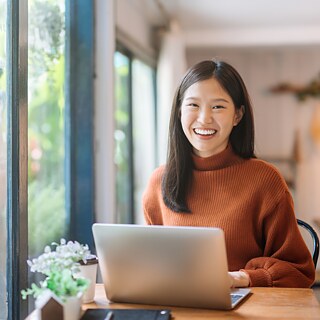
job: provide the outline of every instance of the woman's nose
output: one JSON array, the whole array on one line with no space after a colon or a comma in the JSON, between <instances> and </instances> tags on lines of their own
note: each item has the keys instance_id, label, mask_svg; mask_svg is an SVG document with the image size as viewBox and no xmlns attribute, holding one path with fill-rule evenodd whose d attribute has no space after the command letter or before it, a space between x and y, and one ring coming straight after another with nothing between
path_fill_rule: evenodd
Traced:
<instances>
[{"instance_id":1,"label":"woman's nose","mask_svg":"<svg viewBox=\"0 0 320 320\"><path fill-rule=\"evenodd\" d=\"M198 120L201 123L211 123L213 120L211 110L212 109L207 107L203 107L199 109Z\"/></svg>"}]
</instances>

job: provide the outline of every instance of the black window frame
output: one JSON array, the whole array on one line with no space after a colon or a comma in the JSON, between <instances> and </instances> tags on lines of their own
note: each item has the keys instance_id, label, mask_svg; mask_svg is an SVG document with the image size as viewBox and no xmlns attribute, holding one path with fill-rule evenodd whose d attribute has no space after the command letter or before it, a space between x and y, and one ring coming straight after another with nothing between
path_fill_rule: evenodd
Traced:
<instances>
[{"instance_id":1,"label":"black window frame","mask_svg":"<svg viewBox=\"0 0 320 320\"><path fill-rule=\"evenodd\" d=\"M27 286L28 278L27 266L26 262L28 255L28 221L27 208L28 204L27 189L27 178L28 172L27 167L28 157L27 153L28 145L28 111L27 106L28 92L27 88L28 66L27 58L28 54L28 2L21 0L9 0L7 8L7 68L8 72L7 81L7 86L8 92L7 97L7 120L8 130L7 134L8 138L7 149L7 271L8 320L25 318L28 313L28 306L27 301L22 300L20 291Z\"/></svg>"},{"instance_id":2,"label":"black window frame","mask_svg":"<svg viewBox=\"0 0 320 320\"><path fill-rule=\"evenodd\" d=\"M94 92L93 88L94 74L94 5L92 1L78 0L76 1L66 1L66 39L70 39L66 43L66 133L65 137L66 145L66 203L68 220L69 237L82 243L88 244L91 249L94 245L91 227L95 220L94 193L94 126L93 122L94 110Z\"/></svg>"}]
</instances>

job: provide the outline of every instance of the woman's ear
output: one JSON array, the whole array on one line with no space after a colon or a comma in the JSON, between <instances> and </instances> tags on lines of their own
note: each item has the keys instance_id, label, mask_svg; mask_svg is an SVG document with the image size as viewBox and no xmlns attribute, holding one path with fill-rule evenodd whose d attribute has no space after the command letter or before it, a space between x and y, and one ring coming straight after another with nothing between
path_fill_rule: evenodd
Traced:
<instances>
[{"instance_id":1,"label":"woman's ear","mask_svg":"<svg viewBox=\"0 0 320 320\"><path fill-rule=\"evenodd\" d=\"M237 107L236 112L234 120L234 126L237 126L241 120L245 112L245 109L243 104L239 109Z\"/></svg>"}]
</instances>

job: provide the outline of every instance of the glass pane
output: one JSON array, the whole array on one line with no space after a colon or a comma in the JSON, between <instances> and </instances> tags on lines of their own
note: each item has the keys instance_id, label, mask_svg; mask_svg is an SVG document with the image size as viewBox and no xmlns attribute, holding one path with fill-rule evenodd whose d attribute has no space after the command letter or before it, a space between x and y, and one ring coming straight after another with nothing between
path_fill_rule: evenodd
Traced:
<instances>
[{"instance_id":1,"label":"glass pane","mask_svg":"<svg viewBox=\"0 0 320 320\"><path fill-rule=\"evenodd\" d=\"M58 240L66 233L65 185L64 158L65 153L64 128L64 110L65 104L64 93L65 71L65 0L29 0L29 17L28 80L28 154L29 158L28 167L28 200L29 236L29 256L33 257L43 251L45 245Z\"/></svg>"},{"instance_id":2,"label":"glass pane","mask_svg":"<svg viewBox=\"0 0 320 320\"><path fill-rule=\"evenodd\" d=\"M155 137L156 132L155 119L155 97L154 72L152 68L138 60L134 60L132 67L133 108L133 133L134 155L134 196L135 222L139 224L144 224L144 218L142 212L142 195L146 188L147 183L151 174L154 169L156 164Z\"/></svg>"},{"instance_id":3,"label":"glass pane","mask_svg":"<svg viewBox=\"0 0 320 320\"><path fill-rule=\"evenodd\" d=\"M130 223L131 207L131 180L130 165L131 161L130 148L130 143L131 139L130 134L130 81L129 77L130 61L128 57L116 51L115 56L115 93L116 91L115 130L114 134L115 144L114 158L116 174L116 205L117 223Z\"/></svg>"},{"instance_id":4,"label":"glass pane","mask_svg":"<svg viewBox=\"0 0 320 320\"><path fill-rule=\"evenodd\" d=\"M6 96L6 34L7 0L0 0L0 182L1 180L0 187L0 319L7 319L6 291L6 240L7 238L6 223L7 187L7 124L6 119L7 119Z\"/></svg>"}]
</instances>

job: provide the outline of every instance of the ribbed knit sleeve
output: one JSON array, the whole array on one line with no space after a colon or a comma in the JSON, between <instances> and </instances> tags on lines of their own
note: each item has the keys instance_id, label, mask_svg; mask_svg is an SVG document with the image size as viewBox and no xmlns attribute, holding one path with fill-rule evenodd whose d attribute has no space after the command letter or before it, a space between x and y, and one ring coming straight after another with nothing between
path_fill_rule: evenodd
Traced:
<instances>
[{"instance_id":1,"label":"ribbed knit sleeve","mask_svg":"<svg viewBox=\"0 0 320 320\"><path fill-rule=\"evenodd\" d=\"M271 211L267 213L263 221L263 230L265 242L263 256L251 259L246 265L244 269L250 276L251 286L299 287L310 287L314 281L315 273L311 256L298 229L293 209L293 204L291 196L288 192L285 192L279 201Z\"/></svg>"},{"instance_id":2,"label":"ribbed knit sleeve","mask_svg":"<svg viewBox=\"0 0 320 320\"><path fill-rule=\"evenodd\" d=\"M142 201L145 220L147 224L152 225L163 225L161 210L162 197L161 190L161 182L162 176L164 169L164 165L154 170L151 176L147 187L144 193Z\"/></svg>"}]
</instances>

